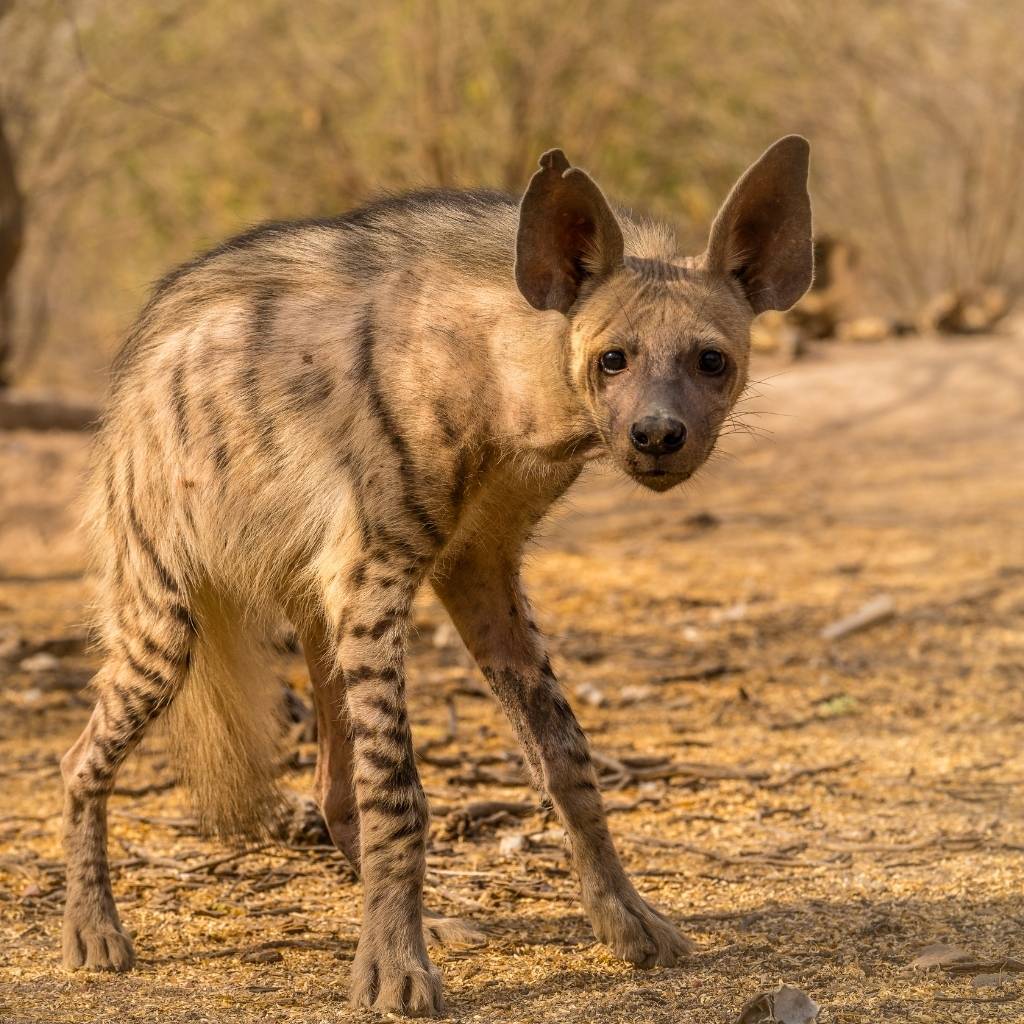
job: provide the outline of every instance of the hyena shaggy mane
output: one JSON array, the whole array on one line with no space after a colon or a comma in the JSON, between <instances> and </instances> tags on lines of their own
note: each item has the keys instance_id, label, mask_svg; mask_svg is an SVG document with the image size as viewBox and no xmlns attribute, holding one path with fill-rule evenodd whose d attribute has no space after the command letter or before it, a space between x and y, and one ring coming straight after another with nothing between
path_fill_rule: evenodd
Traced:
<instances>
[{"instance_id":1,"label":"hyena shaggy mane","mask_svg":"<svg viewBox=\"0 0 1024 1024\"><path fill-rule=\"evenodd\" d=\"M274 810L280 688L261 653L267 632L284 614L295 627L308 659L319 725L317 796L333 840L362 874L365 914L351 977L353 1004L413 1015L443 1011L441 983L424 945L422 895L428 810L415 765L404 696L403 656L411 602L425 579L435 589L515 728L536 786L548 795L566 829L585 907L597 936L629 963L673 965L690 947L670 921L644 901L624 873L608 830L585 738L557 684L519 579L521 554L534 526L590 460L606 457L646 488L664 492L704 464L746 379L751 320L764 309L786 309L807 289L812 273L807 142L790 136L773 145L743 176L723 204L701 257L680 257L670 231L613 211L594 182L556 149L545 154L521 201L493 192L430 191L384 200L333 220L263 226L174 271L157 287L116 363L110 405L96 444L91 523L105 660L94 682L99 698L87 728L63 761L67 871L64 958L69 967L127 970L134 954L113 901L106 854L106 802L119 766L153 720L166 709L182 773L208 826L250 830Z\"/></svg>"}]
</instances>

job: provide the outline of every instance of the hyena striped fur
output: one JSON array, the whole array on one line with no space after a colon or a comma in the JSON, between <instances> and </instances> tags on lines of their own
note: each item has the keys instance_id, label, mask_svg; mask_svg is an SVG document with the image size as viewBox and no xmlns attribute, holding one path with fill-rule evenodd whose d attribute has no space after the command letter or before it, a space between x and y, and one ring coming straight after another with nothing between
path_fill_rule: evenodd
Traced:
<instances>
[{"instance_id":1,"label":"hyena striped fur","mask_svg":"<svg viewBox=\"0 0 1024 1024\"><path fill-rule=\"evenodd\" d=\"M750 322L764 308L787 308L807 288L812 274L806 142L791 136L775 144L741 178L718 214L704 255L681 257L670 230L613 212L594 182L556 150L547 153L521 201L494 192L429 191L381 201L334 220L262 226L175 270L157 287L115 365L110 405L95 446L91 541L99 578L99 622L106 658L95 680L98 702L84 733L64 759L67 887L63 956L70 967L128 969L134 954L113 901L106 856L106 803L117 769L153 719L168 709L181 775L194 792L204 823L226 831L251 830L275 810L279 694L262 645L283 612L300 636L311 673L319 730L316 794L332 837L362 874L365 914L351 978L353 1003L412 1015L442 1012L441 984L423 945L422 899L428 807L417 773L405 703L404 649L411 602L425 580L440 597L515 728L534 782L548 795L565 826L587 913L598 937L626 960L641 965L673 965L689 946L666 917L645 903L624 873L608 830L586 740L559 687L519 578L522 551L537 523L590 461L604 456L645 487L665 491L703 464L746 380Z\"/></svg>"}]
</instances>

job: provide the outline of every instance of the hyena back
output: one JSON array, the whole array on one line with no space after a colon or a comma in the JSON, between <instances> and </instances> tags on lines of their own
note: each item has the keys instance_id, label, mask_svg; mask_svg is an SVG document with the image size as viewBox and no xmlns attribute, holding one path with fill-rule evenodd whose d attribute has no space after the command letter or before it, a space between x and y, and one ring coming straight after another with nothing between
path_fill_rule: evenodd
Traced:
<instances>
[{"instance_id":1,"label":"hyena back","mask_svg":"<svg viewBox=\"0 0 1024 1024\"><path fill-rule=\"evenodd\" d=\"M113 902L106 857L106 802L116 771L152 720L167 708L182 776L192 789L205 824L226 831L253 830L275 810L279 690L261 646L282 612L295 626L310 666L319 729L317 796L333 840L361 872L365 916L353 968L353 1002L414 1015L442 1012L441 985L423 944L422 894L428 809L415 766L404 697L403 655L410 605L422 581L433 585L513 724L535 784L548 794L566 829L586 908L598 937L631 963L672 965L689 947L673 925L640 897L620 866L605 820L586 741L558 685L520 583L520 555L535 525L590 460L607 456L648 489L666 490L700 468L745 383L751 319L764 308L787 308L808 287L811 272L806 142L791 136L769 149L739 181L718 215L702 257L681 258L669 230L614 213L595 184L556 150L546 154L521 201L493 192L427 192L379 202L336 220L263 226L182 267L158 286L116 364L110 406L96 444L91 525L105 661L95 680L98 702L86 730L64 760L67 882L63 956L70 967L128 969L134 954Z\"/></svg>"}]
</instances>

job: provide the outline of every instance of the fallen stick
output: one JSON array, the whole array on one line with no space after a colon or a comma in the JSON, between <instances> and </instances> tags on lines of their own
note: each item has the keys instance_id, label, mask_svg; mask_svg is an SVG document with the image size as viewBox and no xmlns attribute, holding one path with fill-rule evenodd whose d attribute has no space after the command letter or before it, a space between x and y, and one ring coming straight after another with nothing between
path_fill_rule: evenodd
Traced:
<instances>
[{"instance_id":1,"label":"fallen stick","mask_svg":"<svg viewBox=\"0 0 1024 1024\"><path fill-rule=\"evenodd\" d=\"M895 614L895 603L890 595L880 595L861 606L857 611L826 626L821 633L822 638L829 641L837 640L856 632L866 629L889 619Z\"/></svg>"},{"instance_id":2,"label":"fallen stick","mask_svg":"<svg viewBox=\"0 0 1024 1024\"><path fill-rule=\"evenodd\" d=\"M137 797L151 794L164 792L177 787L179 783L177 779L169 779L135 787L121 786L115 786L112 791L115 796Z\"/></svg>"},{"instance_id":3,"label":"fallen stick","mask_svg":"<svg viewBox=\"0 0 1024 1024\"><path fill-rule=\"evenodd\" d=\"M185 869L185 865L181 862L169 857L160 856L144 848L131 843L127 840L119 837L118 842L129 855L136 860L148 865L167 868L181 874Z\"/></svg>"},{"instance_id":4,"label":"fallen stick","mask_svg":"<svg viewBox=\"0 0 1024 1024\"><path fill-rule=\"evenodd\" d=\"M220 866L266 850L275 844L266 843L261 845L240 850L224 856L208 860L195 865L181 868L182 873L186 874L207 871Z\"/></svg>"},{"instance_id":5,"label":"fallen stick","mask_svg":"<svg viewBox=\"0 0 1024 1024\"><path fill-rule=\"evenodd\" d=\"M661 780L684 776L694 781L705 780L737 780L762 781L770 778L770 773L764 770L739 768L733 766L694 762L643 763L651 759L634 757L618 759L611 755L593 750L591 755L594 762L613 779L623 778L629 782Z\"/></svg>"},{"instance_id":6,"label":"fallen stick","mask_svg":"<svg viewBox=\"0 0 1024 1024\"><path fill-rule=\"evenodd\" d=\"M742 852L736 855L725 854L717 851L703 848L681 841L662 839L657 837L626 833L623 838L638 843L664 849L670 849L702 857L711 861L733 867L767 866L780 867L802 867L806 868L826 866L826 862L818 861L795 860L789 857L774 855L770 853Z\"/></svg>"},{"instance_id":7,"label":"fallen stick","mask_svg":"<svg viewBox=\"0 0 1024 1024\"><path fill-rule=\"evenodd\" d=\"M827 841L822 844L823 848L831 852L848 853L888 853L897 854L917 852L936 848L954 851L973 851L987 844L986 837L980 835L946 836L939 835L929 839L902 843L887 844L883 843L857 843L845 844L833 841Z\"/></svg>"},{"instance_id":8,"label":"fallen stick","mask_svg":"<svg viewBox=\"0 0 1024 1024\"><path fill-rule=\"evenodd\" d=\"M140 958L142 963L157 965L163 963L193 960L217 959L236 955L244 955L278 949L333 950L345 949L349 944L336 941L323 941L298 939L268 941L250 946L231 946L213 950L202 950L169 955L159 958Z\"/></svg>"},{"instance_id":9,"label":"fallen stick","mask_svg":"<svg viewBox=\"0 0 1024 1024\"><path fill-rule=\"evenodd\" d=\"M716 780L738 780L761 781L770 779L770 772L763 770L738 768L729 766L699 763L684 762L677 763L673 766L678 774L688 774L696 778Z\"/></svg>"},{"instance_id":10,"label":"fallen stick","mask_svg":"<svg viewBox=\"0 0 1024 1024\"><path fill-rule=\"evenodd\" d=\"M112 808L109 812L111 816L146 824L169 828L173 830L197 833L199 829L198 822L195 818L174 818L136 814Z\"/></svg>"},{"instance_id":11,"label":"fallen stick","mask_svg":"<svg viewBox=\"0 0 1024 1024\"><path fill-rule=\"evenodd\" d=\"M471 822L502 812L520 816L527 816L539 809L538 803L530 802L518 802L495 800L471 802L462 809L456 809L454 813Z\"/></svg>"},{"instance_id":12,"label":"fallen stick","mask_svg":"<svg viewBox=\"0 0 1024 1024\"><path fill-rule=\"evenodd\" d=\"M97 407L71 401L64 401L48 395L15 394L0 391L0 430L34 430L38 431L61 430L78 431L94 429L101 415Z\"/></svg>"},{"instance_id":13,"label":"fallen stick","mask_svg":"<svg viewBox=\"0 0 1024 1024\"><path fill-rule=\"evenodd\" d=\"M766 781L762 783L763 788L771 790L777 790L802 779L841 770L859 763L859 758L850 758L843 761L809 768L797 769L778 779Z\"/></svg>"},{"instance_id":14,"label":"fallen stick","mask_svg":"<svg viewBox=\"0 0 1024 1024\"><path fill-rule=\"evenodd\" d=\"M1024 961L1016 958L1009 957L1001 960L984 961L966 960L943 965L943 970L953 975L998 974L1020 973L1024 972Z\"/></svg>"}]
</instances>

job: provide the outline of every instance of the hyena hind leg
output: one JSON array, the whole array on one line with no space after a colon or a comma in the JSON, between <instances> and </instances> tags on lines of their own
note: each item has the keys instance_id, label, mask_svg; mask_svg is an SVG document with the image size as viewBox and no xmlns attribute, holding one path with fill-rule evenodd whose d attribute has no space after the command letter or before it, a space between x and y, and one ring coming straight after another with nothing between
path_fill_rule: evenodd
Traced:
<instances>
[{"instance_id":1,"label":"hyena hind leg","mask_svg":"<svg viewBox=\"0 0 1024 1024\"><path fill-rule=\"evenodd\" d=\"M187 669L188 646L173 651L149 639L144 660L129 653L111 655L94 680L100 696L86 728L61 762L65 790L63 839L66 862L66 901L63 926L63 957L66 968L125 971L134 966L133 944L121 925L111 886L107 853L107 800L120 764L140 740L147 727L179 689Z\"/></svg>"},{"instance_id":2,"label":"hyena hind leg","mask_svg":"<svg viewBox=\"0 0 1024 1024\"><path fill-rule=\"evenodd\" d=\"M360 867L360 826L353 779L353 742L342 674L335 666L335 658L323 625L316 620L295 623L309 671L316 715L318 751L314 788L315 800L331 840L358 875Z\"/></svg>"}]
</instances>

